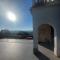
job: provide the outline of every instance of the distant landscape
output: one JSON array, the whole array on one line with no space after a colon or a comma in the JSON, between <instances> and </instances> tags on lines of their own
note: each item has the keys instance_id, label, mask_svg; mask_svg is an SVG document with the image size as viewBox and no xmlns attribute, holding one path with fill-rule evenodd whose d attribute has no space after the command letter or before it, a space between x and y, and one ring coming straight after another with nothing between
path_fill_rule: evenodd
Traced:
<instances>
[{"instance_id":1,"label":"distant landscape","mask_svg":"<svg viewBox=\"0 0 60 60\"><path fill-rule=\"evenodd\" d=\"M13 38L18 39L32 39L33 37L33 32L31 31L13 31L5 30L1 30L0 33L0 39L5 38L11 38L15 39Z\"/></svg>"}]
</instances>

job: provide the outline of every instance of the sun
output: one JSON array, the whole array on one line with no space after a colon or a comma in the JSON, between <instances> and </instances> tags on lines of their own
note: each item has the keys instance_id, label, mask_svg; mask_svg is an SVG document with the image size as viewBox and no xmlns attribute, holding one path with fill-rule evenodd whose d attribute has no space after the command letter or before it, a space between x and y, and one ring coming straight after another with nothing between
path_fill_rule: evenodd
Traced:
<instances>
[{"instance_id":1,"label":"sun","mask_svg":"<svg viewBox=\"0 0 60 60\"><path fill-rule=\"evenodd\" d=\"M12 22L15 22L16 20L16 16L13 12L9 11L6 13L6 16L8 19L9 20Z\"/></svg>"}]
</instances>

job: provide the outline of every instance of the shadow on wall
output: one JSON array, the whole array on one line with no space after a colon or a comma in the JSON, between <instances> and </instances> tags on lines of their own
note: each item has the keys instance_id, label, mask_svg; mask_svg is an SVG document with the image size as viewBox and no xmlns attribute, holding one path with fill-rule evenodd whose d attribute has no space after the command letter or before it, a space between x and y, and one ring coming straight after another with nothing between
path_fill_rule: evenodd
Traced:
<instances>
[{"instance_id":1,"label":"shadow on wall","mask_svg":"<svg viewBox=\"0 0 60 60\"><path fill-rule=\"evenodd\" d=\"M39 50L35 50L37 51L34 51L34 55L40 60L50 60L47 56L43 55Z\"/></svg>"},{"instance_id":2,"label":"shadow on wall","mask_svg":"<svg viewBox=\"0 0 60 60\"><path fill-rule=\"evenodd\" d=\"M47 24L41 24L43 25L39 26L38 31L38 43L43 46L53 51L54 51L54 29L51 25Z\"/></svg>"}]
</instances>

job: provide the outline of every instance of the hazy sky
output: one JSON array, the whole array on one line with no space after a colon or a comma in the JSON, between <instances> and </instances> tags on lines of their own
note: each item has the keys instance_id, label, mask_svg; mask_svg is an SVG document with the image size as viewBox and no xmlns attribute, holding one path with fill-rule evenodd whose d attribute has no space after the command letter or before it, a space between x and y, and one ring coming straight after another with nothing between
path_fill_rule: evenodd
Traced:
<instances>
[{"instance_id":1,"label":"hazy sky","mask_svg":"<svg viewBox=\"0 0 60 60\"><path fill-rule=\"evenodd\" d=\"M32 0L0 0L0 29L4 29L15 30L33 30L33 28L32 25L33 27L32 20L32 16L30 10L30 9L32 5ZM9 11L13 12L16 16L16 21L15 22L9 21L6 15L7 11L8 13Z\"/></svg>"}]
</instances>

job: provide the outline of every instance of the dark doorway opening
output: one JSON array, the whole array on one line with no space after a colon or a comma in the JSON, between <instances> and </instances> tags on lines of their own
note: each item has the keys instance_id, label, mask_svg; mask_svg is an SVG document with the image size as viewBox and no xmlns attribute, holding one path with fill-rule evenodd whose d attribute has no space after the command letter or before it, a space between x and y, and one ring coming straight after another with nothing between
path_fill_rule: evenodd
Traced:
<instances>
[{"instance_id":1,"label":"dark doorway opening","mask_svg":"<svg viewBox=\"0 0 60 60\"><path fill-rule=\"evenodd\" d=\"M51 25L47 24L41 24L43 25L39 26L38 31L38 41L39 45L44 46L44 47L49 49L53 51L54 51L54 29Z\"/></svg>"}]
</instances>

